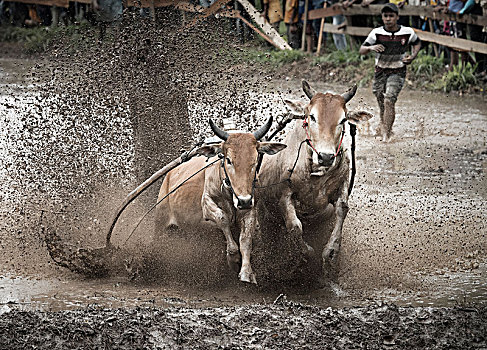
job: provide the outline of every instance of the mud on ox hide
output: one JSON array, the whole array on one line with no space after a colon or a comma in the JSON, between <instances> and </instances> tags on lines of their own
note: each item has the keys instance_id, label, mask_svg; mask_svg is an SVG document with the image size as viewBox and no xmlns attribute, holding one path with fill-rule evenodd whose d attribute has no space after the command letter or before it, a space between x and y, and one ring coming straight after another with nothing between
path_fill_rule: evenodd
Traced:
<instances>
[{"instance_id":1,"label":"mud on ox hide","mask_svg":"<svg viewBox=\"0 0 487 350\"><path fill-rule=\"evenodd\" d=\"M254 203L254 188L256 176L258 153L272 155L282 150L287 146L279 143L258 142L268 131L272 123L272 116L264 126L254 133L228 133L221 130L210 120L210 126L214 132L223 142L216 144L203 146L198 150L199 154L209 158L219 155L222 160L207 168L184 184L157 207L156 220L156 232L174 227L191 232L197 232L206 228L210 225L223 231L227 246L227 261L230 267L237 271L241 262L239 277L241 281L256 283L256 279L251 266L250 258L252 246L252 236L255 230L257 218ZM160 189L159 200L193 174L206 165L206 159L202 157L196 157L178 167L167 174ZM240 250L231 233L231 228L234 223L234 217L239 228L240 234L239 238Z\"/></svg>"},{"instance_id":2,"label":"mud on ox hide","mask_svg":"<svg viewBox=\"0 0 487 350\"><path fill-rule=\"evenodd\" d=\"M322 261L323 271L329 278L340 247L343 223L348 211L348 193L350 170L350 158L342 143L345 130L345 123L358 124L372 118L371 114L364 112L348 112L346 106L356 92L356 86L342 95L327 93L318 93L311 88L307 82L303 80L303 89L310 101L306 103L286 101L291 109L296 121L292 130L288 133L283 141L288 147L276 156L264 158L259 179L259 186L265 187L264 191L258 193L262 203L267 206L278 204L278 210L285 224L287 233L293 241L298 242L305 258L313 258L315 251L303 238L303 225L311 216L326 219L325 210L330 203L334 206L333 216L330 222L334 222L333 230L322 251ZM320 235L324 235L325 221L316 225L321 228ZM285 182L295 162L297 162L289 182ZM286 183L278 186L270 186L280 182Z\"/></svg>"}]
</instances>

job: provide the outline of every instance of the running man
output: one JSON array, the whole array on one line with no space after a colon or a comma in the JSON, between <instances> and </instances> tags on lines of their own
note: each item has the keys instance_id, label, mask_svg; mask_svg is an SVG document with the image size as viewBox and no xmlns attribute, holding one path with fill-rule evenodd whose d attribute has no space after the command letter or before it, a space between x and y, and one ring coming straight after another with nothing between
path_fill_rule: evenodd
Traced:
<instances>
[{"instance_id":1,"label":"running man","mask_svg":"<svg viewBox=\"0 0 487 350\"><path fill-rule=\"evenodd\" d=\"M399 18L398 7L392 3L386 3L381 11L382 18L384 25L372 30L363 44L360 48L359 52L362 56L371 52L376 52L375 67L375 72L373 86L373 92L377 99L380 110L380 125L377 132L384 142L389 142L392 135L392 128L395 118L395 105L398 96L404 84L406 75L406 65L410 64L416 57L420 49L421 45L420 40L415 33L412 28L397 24ZM409 46L413 46L411 55L406 53Z\"/></svg>"}]
</instances>

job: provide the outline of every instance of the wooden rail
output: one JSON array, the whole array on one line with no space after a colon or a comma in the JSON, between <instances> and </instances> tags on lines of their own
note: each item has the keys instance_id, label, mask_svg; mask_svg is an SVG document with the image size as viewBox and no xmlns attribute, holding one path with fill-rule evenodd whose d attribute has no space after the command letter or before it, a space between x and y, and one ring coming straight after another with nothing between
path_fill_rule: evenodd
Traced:
<instances>
[{"instance_id":1,"label":"wooden rail","mask_svg":"<svg viewBox=\"0 0 487 350\"><path fill-rule=\"evenodd\" d=\"M487 54L487 44L459 38L455 38L447 35L442 35L414 29L420 39L424 41L442 45L460 51L471 52L475 52ZM434 11L432 7L416 6L405 6L399 10L399 15L421 15L432 19L445 20L453 20L459 22L483 26L487 26L487 16L483 16L467 15L459 16L455 14L445 14ZM318 19L342 14L346 16L361 15L379 15L383 5L371 5L364 7L357 5L344 9L339 3L327 8L313 10L309 12L308 19ZM347 25L334 26L330 24L325 24L325 32L354 35L352 36L367 36L373 28L347 26Z\"/></svg>"},{"instance_id":2,"label":"wooden rail","mask_svg":"<svg viewBox=\"0 0 487 350\"><path fill-rule=\"evenodd\" d=\"M399 16L424 16L436 20L442 20L453 21L470 24L473 24L481 26L487 26L487 16L467 15L457 15L453 13L442 13L429 6L410 6L406 5L399 10ZM358 5L354 5L345 9L340 4L336 4L330 7L310 11L308 15L308 19L318 19L332 16L342 14L346 16L361 15L380 15L383 5L370 5L366 7Z\"/></svg>"},{"instance_id":3,"label":"wooden rail","mask_svg":"<svg viewBox=\"0 0 487 350\"><path fill-rule=\"evenodd\" d=\"M437 34L416 29L414 29L416 33L421 40L438 44L452 48L459 51L474 52L487 54L487 44L459 38L453 38L449 36ZM357 27L338 25L339 26L325 23L325 32L337 34L347 34L355 36L367 36L372 29L373 28L361 27Z\"/></svg>"},{"instance_id":4,"label":"wooden rail","mask_svg":"<svg viewBox=\"0 0 487 350\"><path fill-rule=\"evenodd\" d=\"M209 8L204 8L198 5L193 5L184 0L124 0L124 6L149 8L173 6L184 11L195 12L199 12L202 18L218 13L225 17L242 18L239 12L234 10L223 9L220 7L231 0L218 0ZM417 6L405 6L399 10L400 15L409 16L425 16L431 19L442 20L453 20L458 22L483 26L487 26L487 16L466 15L460 16L453 14L446 14L435 11L433 7ZM428 32L414 29L421 40L449 47L456 50L470 52L475 52L487 54L487 44ZM379 15L383 5L370 5L366 7L355 5L345 9L340 4L336 4L330 7L313 10L308 13L308 19L319 19L341 14L346 16L363 15ZM345 25L335 26L331 24L325 23L324 32L346 34L356 36L367 36L373 28L347 26ZM92 0L3 0L6 1L12 1L30 4L37 4L62 7L68 8L70 1L81 3L90 4ZM288 49L288 47L282 47L276 44L275 38L269 38L270 31L260 31L254 26L250 26L254 30L266 40L275 46L282 49Z\"/></svg>"}]
</instances>

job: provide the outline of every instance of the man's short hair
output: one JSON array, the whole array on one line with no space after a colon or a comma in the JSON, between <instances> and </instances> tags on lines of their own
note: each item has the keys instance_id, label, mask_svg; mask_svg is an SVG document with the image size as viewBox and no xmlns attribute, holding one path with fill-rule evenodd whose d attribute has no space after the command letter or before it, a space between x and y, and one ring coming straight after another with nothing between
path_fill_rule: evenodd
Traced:
<instances>
[{"instance_id":1,"label":"man's short hair","mask_svg":"<svg viewBox=\"0 0 487 350\"><path fill-rule=\"evenodd\" d=\"M397 14L398 14L399 11L397 6L393 3L388 3L384 5L381 10L381 13L389 12L393 12Z\"/></svg>"}]
</instances>

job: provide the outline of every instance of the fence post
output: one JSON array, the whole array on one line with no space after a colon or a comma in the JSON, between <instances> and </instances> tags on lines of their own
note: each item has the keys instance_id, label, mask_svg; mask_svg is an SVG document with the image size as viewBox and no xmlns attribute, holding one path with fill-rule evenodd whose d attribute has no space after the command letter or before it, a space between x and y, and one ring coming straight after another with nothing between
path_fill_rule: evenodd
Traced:
<instances>
[{"instance_id":1,"label":"fence post","mask_svg":"<svg viewBox=\"0 0 487 350\"><path fill-rule=\"evenodd\" d=\"M305 50L306 40L306 29L307 25L308 9L308 0L305 0L305 16L303 25L302 36L302 41L301 50L303 51Z\"/></svg>"},{"instance_id":2,"label":"fence post","mask_svg":"<svg viewBox=\"0 0 487 350\"><path fill-rule=\"evenodd\" d=\"M323 37L323 33L324 27L325 18L324 16L321 20L320 27L320 32L318 38L318 42L317 46L316 55L319 56L321 48L321 45ZM325 0L323 7L324 8L328 7L327 6L327 4ZM325 43L323 46L326 48L326 40Z\"/></svg>"}]
</instances>

